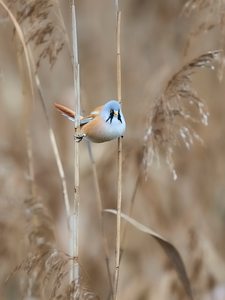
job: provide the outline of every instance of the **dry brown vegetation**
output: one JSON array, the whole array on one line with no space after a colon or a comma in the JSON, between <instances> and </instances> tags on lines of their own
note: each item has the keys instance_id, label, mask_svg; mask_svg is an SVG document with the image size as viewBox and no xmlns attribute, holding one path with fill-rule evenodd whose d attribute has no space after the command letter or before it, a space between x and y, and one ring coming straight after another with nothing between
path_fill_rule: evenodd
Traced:
<instances>
[{"instance_id":1,"label":"dry brown vegetation","mask_svg":"<svg viewBox=\"0 0 225 300\"><path fill-rule=\"evenodd\" d=\"M225 219L225 143L224 134L225 90L223 77L225 29L224 21L225 1L180 0L140 0L121 1L121 45L123 110L127 121L127 130L123 142L123 186L122 209L123 213L121 246L122 250L117 299L129 300L150 299L187 299L191 297L188 282L176 255L175 246L182 258L192 287L194 299L213 300L225 299L225 245L224 241ZM116 217L106 212L101 215L100 209L116 209L117 189L117 141L92 146L96 169L85 142L80 143L80 192L79 263L81 275L79 285L70 280L71 263L78 260L69 256L67 218L68 210L65 206L65 189L67 185L71 204L74 192L74 125L63 118L53 109L53 102L60 102L74 108L73 75L71 60L71 11L69 1L0 0L0 97L1 103L0 136L0 299L70 299L73 293L80 299L110 299L112 295L108 272L114 277L116 237ZM78 1L76 3L79 58L81 77L81 101L82 111L86 112L109 99L117 99L116 60L116 22L114 1ZM59 175L60 163L56 158L55 137L65 173L65 183ZM141 232L150 228L167 239L163 241L151 232L150 236ZM98 174L100 193L96 192L96 170ZM127 214L145 226L128 219ZM24 44L27 52L24 56Z\"/></svg>"}]
</instances>

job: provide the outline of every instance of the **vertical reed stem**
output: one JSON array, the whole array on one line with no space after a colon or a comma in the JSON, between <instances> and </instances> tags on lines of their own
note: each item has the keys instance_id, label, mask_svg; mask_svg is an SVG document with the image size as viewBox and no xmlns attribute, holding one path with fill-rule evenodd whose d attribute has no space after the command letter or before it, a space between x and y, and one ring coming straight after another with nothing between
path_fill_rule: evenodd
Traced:
<instances>
[{"instance_id":1,"label":"vertical reed stem","mask_svg":"<svg viewBox=\"0 0 225 300\"><path fill-rule=\"evenodd\" d=\"M74 198L71 215L71 254L73 258L72 264L71 275L71 281L75 286L79 287L80 275L78 260L78 251L79 249L78 244L79 220L79 203L80 199L79 182L79 144L75 140L74 151ZM80 129L80 79L78 57L78 51L76 19L75 2L76 1L72 0L71 10L72 14L72 54L73 76L74 91L75 107L75 119L74 124L75 136L79 135ZM75 289L78 293L77 295L73 295L73 299L79 298L79 289Z\"/></svg>"},{"instance_id":2,"label":"vertical reed stem","mask_svg":"<svg viewBox=\"0 0 225 300\"><path fill-rule=\"evenodd\" d=\"M118 140L118 178L117 201L117 219L116 242L116 251L115 268L114 291L114 299L116 300L118 297L117 291L118 287L119 274L120 262L120 258L121 236L121 216L122 194L122 140L120 137ZM120 39L121 17L121 12L119 8L118 0L115 0L116 12L116 20L117 18L116 27L116 52L117 60L116 58L117 64L117 97L119 102L121 103L121 62Z\"/></svg>"}]
</instances>

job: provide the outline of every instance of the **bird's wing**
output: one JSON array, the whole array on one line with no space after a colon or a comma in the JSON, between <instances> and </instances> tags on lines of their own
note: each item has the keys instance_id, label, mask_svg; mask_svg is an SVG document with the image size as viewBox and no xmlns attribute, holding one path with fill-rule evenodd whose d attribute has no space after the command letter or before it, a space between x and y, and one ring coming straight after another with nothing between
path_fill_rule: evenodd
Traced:
<instances>
[{"instance_id":1,"label":"bird's wing","mask_svg":"<svg viewBox=\"0 0 225 300\"><path fill-rule=\"evenodd\" d=\"M84 125L88 123L93 120L96 116L98 116L102 108L102 106L98 106L100 107L95 108L89 115L82 118L81 121L81 125Z\"/></svg>"},{"instance_id":2,"label":"bird's wing","mask_svg":"<svg viewBox=\"0 0 225 300\"><path fill-rule=\"evenodd\" d=\"M56 103L54 103L54 105L58 111L59 110L65 117L67 117L69 120L74 121L75 113L74 111L67 107L63 105ZM80 124L81 126L86 124L93 120L99 113L101 111L102 107L103 106L99 106L87 116L83 117L81 115L80 120Z\"/></svg>"}]
</instances>

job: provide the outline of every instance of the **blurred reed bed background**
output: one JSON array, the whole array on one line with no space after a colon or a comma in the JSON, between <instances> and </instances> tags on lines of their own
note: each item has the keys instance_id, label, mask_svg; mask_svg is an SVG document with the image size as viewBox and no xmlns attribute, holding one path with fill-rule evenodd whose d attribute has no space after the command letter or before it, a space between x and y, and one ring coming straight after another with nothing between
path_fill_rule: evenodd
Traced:
<instances>
[{"instance_id":1,"label":"blurred reed bed background","mask_svg":"<svg viewBox=\"0 0 225 300\"><path fill-rule=\"evenodd\" d=\"M200 55L218 49L224 49L225 34L224 15L225 1L181 1L175 0L145 1L121 1L121 42L123 111L127 122L127 130L123 140L123 212L128 213L139 175L139 180L132 215L137 220L161 234L174 244L183 258L192 286L195 299L225 299L225 246L224 242L225 216L224 191L225 181L224 97L225 91L223 80L223 53L212 52L207 56ZM1 100L0 139L0 299L69 299L69 292L65 283L68 270L68 242L67 223L61 184L48 132L48 125L34 80L34 98L31 94L22 47L11 20L1 5L0 10L0 96ZM73 124L62 118L53 108L53 102L60 102L72 108L74 104L72 84L70 6L68 2L19 0L3 2L8 6L23 30L26 42L35 62L50 121L55 134L65 172L70 199L73 199L74 153ZM88 112L96 106L116 97L116 24L114 1L76 1L79 56L81 72L81 104L83 112ZM121 263L118 292L119 299L185 299L185 294L176 274L158 245L137 230L128 226L126 242L122 244L123 254ZM82 142L80 146L81 157L80 168L81 176L80 207L80 263L84 293L82 299L107 299L110 290L105 263L98 218L99 214L92 170L86 143ZM117 141L93 146L104 208L116 208L117 186ZM109 251L109 265L113 270L116 232L116 217L104 213L104 228ZM27 155L27 140L32 141L33 157ZM36 198L30 197L30 187L34 182L36 187ZM28 170L28 165L33 165L34 181ZM181 134L180 128L189 128L188 132ZM30 137L25 133L30 123ZM208 116L208 127L204 122ZM215 70L206 67L214 65Z\"/></svg>"}]
</instances>

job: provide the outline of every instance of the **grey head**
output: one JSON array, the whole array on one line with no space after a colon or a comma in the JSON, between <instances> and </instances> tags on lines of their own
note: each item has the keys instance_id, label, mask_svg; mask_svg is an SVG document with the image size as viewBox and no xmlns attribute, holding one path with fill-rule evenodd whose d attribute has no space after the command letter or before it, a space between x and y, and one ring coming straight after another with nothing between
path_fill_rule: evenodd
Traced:
<instances>
[{"instance_id":1,"label":"grey head","mask_svg":"<svg viewBox=\"0 0 225 300\"><path fill-rule=\"evenodd\" d=\"M104 119L106 123L113 124L113 125L120 124L124 126L125 126L125 120L121 110L121 106L119 102L115 100L111 100L107 102L103 107L101 114Z\"/></svg>"}]
</instances>

